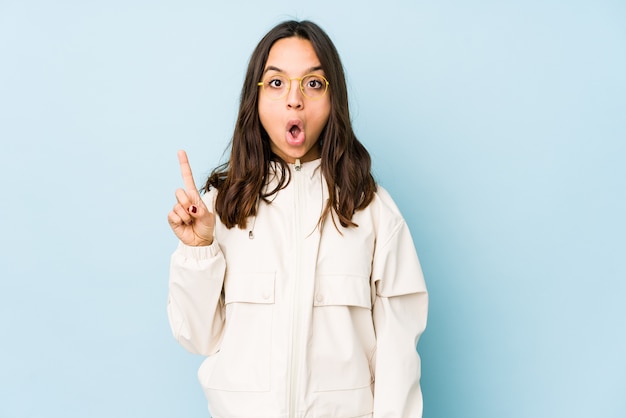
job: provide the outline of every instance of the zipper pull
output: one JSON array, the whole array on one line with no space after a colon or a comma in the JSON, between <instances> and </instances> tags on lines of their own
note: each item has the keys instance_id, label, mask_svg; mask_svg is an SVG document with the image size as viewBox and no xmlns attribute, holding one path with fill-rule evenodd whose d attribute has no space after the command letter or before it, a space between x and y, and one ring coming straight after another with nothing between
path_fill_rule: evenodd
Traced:
<instances>
[{"instance_id":1,"label":"zipper pull","mask_svg":"<svg viewBox=\"0 0 626 418\"><path fill-rule=\"evenodd\" d=\"M301 169L301 164L300 159L297 159L296 158L294 167L296 171L300 171Z\"/></svg>"}]
</instances>

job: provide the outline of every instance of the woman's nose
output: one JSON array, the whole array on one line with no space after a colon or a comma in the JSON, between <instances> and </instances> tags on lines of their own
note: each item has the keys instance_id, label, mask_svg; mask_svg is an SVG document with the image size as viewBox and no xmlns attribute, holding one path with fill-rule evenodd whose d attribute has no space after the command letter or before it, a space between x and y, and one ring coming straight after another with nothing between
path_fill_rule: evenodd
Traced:
<instances>
[{"instance_id":1,"label":"woman's nose","mask_svg":"<svg viewBox=\"0 0 626 418\"><path fill-rule=\"evenodd\" d=\"M290 80L291 85L287 97L287 107L292 108L299 109L303 107L303 95L300 89L300 80L296 79Z\"/></svg>"}]
</instances>

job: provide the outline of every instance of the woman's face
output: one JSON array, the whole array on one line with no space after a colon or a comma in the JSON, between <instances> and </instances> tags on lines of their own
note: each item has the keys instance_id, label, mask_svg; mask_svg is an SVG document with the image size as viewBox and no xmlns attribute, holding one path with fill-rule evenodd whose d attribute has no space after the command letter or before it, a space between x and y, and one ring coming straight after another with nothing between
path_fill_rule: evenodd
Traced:
<instances>
[{"instance_id":1,"label":"woman's face","mask_svg":"<svg viewBox=\"0 0 626 418\"><path fill-rule=\"evenodd\" d=\"M318 144L319 137L328 120L330 113L330 92L317 99L311 99L303 95L299 87L299 80L295 79L310 74L325 75L321 68L319 60L310 41L296 37L290 37L276 41L270 50L263 75L262 80L266 80L271 76L281 74L290 79L291 86L287 95L279 99L272 99L264 89L260 87L258 106L259 117L262 125L270 137L272 151L288 163L293 163L298 158L303 162L314 160L320 156Z\"/></svg>"}]
</instances>

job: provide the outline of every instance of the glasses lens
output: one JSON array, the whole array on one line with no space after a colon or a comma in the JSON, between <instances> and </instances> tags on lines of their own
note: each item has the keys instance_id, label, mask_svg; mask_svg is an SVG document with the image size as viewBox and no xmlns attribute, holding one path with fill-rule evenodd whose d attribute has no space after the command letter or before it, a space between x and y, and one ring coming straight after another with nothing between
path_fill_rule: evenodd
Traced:
<instances>
[{"instance_id":1,"label":"glasses lens","mask_svg":"<svg viewBox=\"0 0 626 418\"><path fill-rule=\"evenodd\" d=\"M271 75L266 78L263 83L263 88L267 95L271 98L280 98L286 95L288 91L290 82L285 76L279 75Z\"/></svg>"},{"instance_id":2,"label":"glasses lens","mask_svg":"<svg viewBox=\"0 0 626 418\"><path fill-rule=\"evenodd\" d=\"M326 93L327 87L327 83L324 77L318 75L312 74L304 77L301 81L301 88L304 95L310 98L317 98L321 97Z\"/></svg>"}]
</instances>

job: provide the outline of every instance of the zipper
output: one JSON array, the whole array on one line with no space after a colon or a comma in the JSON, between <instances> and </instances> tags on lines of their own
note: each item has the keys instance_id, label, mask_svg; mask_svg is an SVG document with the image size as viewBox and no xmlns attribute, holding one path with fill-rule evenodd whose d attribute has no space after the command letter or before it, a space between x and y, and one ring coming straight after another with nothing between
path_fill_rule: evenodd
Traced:
<instances>
[{"instance_id":1,"label":"zipper","mask_svg":"<svg viewBox=\"0 0 626 418\"><path fill-rule=\"evenodd\" d=\"M302 182L301 163L299 159L296 159L294 167L294 217L295 221L294 230L294 242L296 246L294 265L294 279L292 305L292 341L291 348L289 404L289 418L295 418L297 413L298 407L299 386L301 343L301 335L302 327L299 325L302 320L301 304L302 294L301 278L303 245L302 242L302 226L301 211L305 206L302 201Z\"/></svg>"}]
</instances>

